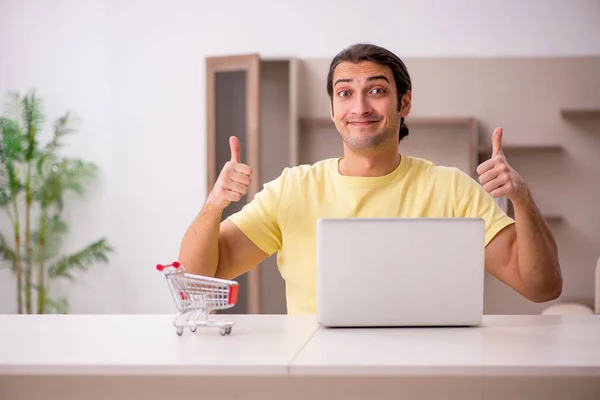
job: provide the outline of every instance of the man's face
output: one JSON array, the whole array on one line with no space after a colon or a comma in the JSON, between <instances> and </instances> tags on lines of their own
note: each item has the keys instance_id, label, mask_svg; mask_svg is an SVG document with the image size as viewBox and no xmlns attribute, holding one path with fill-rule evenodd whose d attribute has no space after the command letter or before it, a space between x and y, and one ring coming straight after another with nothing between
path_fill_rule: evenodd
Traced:
<instances>
[{"instance_id":1,"label":"man's face","mask_svg":"<svg viewBox=\"0 0 600 400\"><path fill-rule=\"evenodd\" d=\"M346 146L352 149L377 149L394 142L397 146L401 117L408 113L405 107L402 111L398 111L396 88L392 72L388 67L373 62L365 61L360 63L342 62L336 67L333 77L333 95L331 109L331 117Z\"/></svg>"}]
</instances>

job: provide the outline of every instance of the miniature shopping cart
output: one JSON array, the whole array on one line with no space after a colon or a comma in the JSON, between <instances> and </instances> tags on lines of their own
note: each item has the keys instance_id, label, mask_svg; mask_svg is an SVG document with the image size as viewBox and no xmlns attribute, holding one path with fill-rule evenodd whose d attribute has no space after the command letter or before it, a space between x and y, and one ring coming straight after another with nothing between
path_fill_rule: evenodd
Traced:
<instances>
[{"instance_id":1,"label":"miniature shopping cart","mask_svg":"<svg viewBox=\"0 0 600 400\"><path fill-rule=\"evenodd\" d=\"M184 268L178 261L168 265L156 265L157 270L164 271L167 282L173 296L178 312L174 322L177 334L181 336L185 327L189 327L191 332L195 332L198 326L209 327L219 327L221 335L227 335L231 333L233 322L222 322L209 318L212 311L232 308L236 303L238 298L239 286L238 282L190 274Z\"/></svg>"}]
</instances>

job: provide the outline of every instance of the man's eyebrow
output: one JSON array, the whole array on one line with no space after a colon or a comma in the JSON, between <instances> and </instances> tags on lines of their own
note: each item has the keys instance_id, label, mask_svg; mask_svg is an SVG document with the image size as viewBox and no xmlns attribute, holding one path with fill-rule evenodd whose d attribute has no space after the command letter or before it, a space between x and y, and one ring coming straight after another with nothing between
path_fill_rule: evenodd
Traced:
<instances>
[{"instance_id":1,"label":"man's eyebrow","mask_svg":"<svg viewBox=\"0 0 600 400\"><path fill-rule=\"evenodd\" d=\"M339 79L335 81L334 86L338 84L339 83L347 83L352 82L352 79Z\"/></svg>"},{"instance_id":2,"label":"man's eyebrow","mask_svg":"<svg viewBox=\"0 0 600 400\"><path fill-rule=\"evenodd\" d=\"M368 78L367 77L367 81L381 80L385 80L388 84L390 83L388 78L384 75L375 75L377 76L372 76Z\"/></svg>"},{"instance_id":3,"label":"man's eyebrow","mask_svg":"<svg viewBox=\"0 0 600 400\"><path fill-rule=\"evenodd\" d=\"M390 83L389 79L384 75L376 75L367 78L367 81L381 80L385 80L388 84ZM353 81L352 79L346 78L344 79L339 79L335 81L334 86L338 84L339 83L348 83Z\"/></svg>"}]
</instances>

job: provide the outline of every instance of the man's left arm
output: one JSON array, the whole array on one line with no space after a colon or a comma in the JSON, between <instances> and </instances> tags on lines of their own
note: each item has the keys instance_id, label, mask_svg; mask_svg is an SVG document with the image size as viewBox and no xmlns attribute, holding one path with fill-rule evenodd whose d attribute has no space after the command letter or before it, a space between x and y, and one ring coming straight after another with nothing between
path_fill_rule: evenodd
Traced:
<instances>
[{"instance_id":1,"label":"man's left arm","mask_svg":"<svg viewBox=\"0 0 600 400\"><path fill-rule=\"evenodd\" d=\"M486 269L494 276L504 282L529 300L536 302L550 301L559 297L562 291L562 277L556 244L552 234L534 201L531 192L521 177L508 163L501 148L502 128L495 128L492 139L493 149L491 159L484 162L477 169L479 180L485 190L495 198L504 196L512 202L515 212L515 224L506 227L495 236L486 247L485 256Z\"/></svg>"}]
</instances>

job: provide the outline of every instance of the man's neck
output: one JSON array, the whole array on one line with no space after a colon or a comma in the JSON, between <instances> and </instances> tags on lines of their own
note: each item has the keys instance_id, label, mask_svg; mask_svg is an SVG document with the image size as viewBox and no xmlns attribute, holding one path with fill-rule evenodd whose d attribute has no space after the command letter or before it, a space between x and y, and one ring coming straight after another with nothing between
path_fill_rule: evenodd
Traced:
<instances>
[{"instance_id":1,"label":"man's neck","mask_svg":"<svg viewBox=\"0 0 600 400\"><path fill-rule=\"evenodd\" d=\"M339 163L338 167L340 174L345 176L368 177L375 177L387 175L396 169L400 162L401 157L396 146L386 149L379 150L378 152L357 152L349 149L344 146L344 158Z\"/></svg>"}]
</instances>

